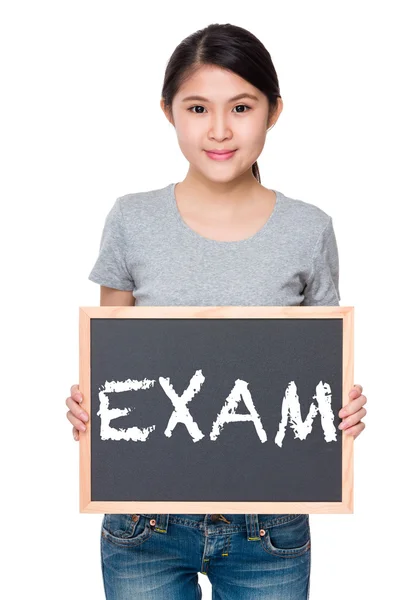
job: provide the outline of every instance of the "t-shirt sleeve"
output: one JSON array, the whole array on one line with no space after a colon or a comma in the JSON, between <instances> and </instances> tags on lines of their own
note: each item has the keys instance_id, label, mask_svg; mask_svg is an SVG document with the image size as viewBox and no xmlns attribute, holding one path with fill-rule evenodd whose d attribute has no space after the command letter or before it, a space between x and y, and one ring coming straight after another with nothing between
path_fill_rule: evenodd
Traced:
<instances>
[{"instance_id":1,"label":"t-shirt sleeve","mask_svg":"<svg viewBox=\"0 0 418 600\"><path fill-rule=\"evenodd\" d=\"M303 291L304 299L301 305L339 306L339 300L341 300L339 289L339 261L338 250L331 216L329 220L317 241L313 254L311 271Z\"/></svg>"},{"instance_id":2,"label":"t-shirt sleeve","mask_svg":"<svg viewBox=\"0 0 418 600\"><path fill-rule=\"evenodd\" d=\"M99 255L88 277L88 279L101 285L121 290L132 291L135 287L133 279L128 269L126 261L126 237L122 209L119 197L116 201L106 217L100 243Z\"/></svg>"}]
</instances>

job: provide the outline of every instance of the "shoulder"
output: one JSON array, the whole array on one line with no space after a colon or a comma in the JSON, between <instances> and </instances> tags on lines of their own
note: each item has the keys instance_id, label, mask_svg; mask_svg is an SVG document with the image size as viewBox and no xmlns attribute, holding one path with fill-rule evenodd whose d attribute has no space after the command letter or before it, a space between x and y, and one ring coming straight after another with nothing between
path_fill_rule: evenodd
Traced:
<instances>
[{"instance_id":1,"label":"shoulder","mask_svg":"<svg viewBox=\"0 0 418 600\"><path fill-rule=\"evenodd\" d=\"M160 210L165 207L170 198L172 183L166 186L161 188L135 192L122 195L117 198L117 202L119 202L121 210L124 216L130 217L144 214L149 215Z\"/></svg>"},{"instance_id":2,"label":"shoulder","mask_svg":"<svg viewBox=\"0 0 418 600\"><path fill-rule=\"evenodd\" d=\"M298 236L304 236L312 241L317 240L319 236L332 226L332 218L327 212L318 206L310 202L300 199L288 196L279 191L277 191L279 197L280 207L279 213L284 223L290 230L297 231Z\"/></svg>"},{"instance_id":3,"label":"shoulder","mask_svg":"<svg viewBox=\"0 0 418 600\"><path fill-rule=\"evenodd\" d=\"M309 222L314 226L322 227L327 225L331 217L325 210L314 204L301 199L299 199L287 196L280 192L277 192L282 205L282 211L291 218L297 218Z\"/></svg>"}]
</instances>

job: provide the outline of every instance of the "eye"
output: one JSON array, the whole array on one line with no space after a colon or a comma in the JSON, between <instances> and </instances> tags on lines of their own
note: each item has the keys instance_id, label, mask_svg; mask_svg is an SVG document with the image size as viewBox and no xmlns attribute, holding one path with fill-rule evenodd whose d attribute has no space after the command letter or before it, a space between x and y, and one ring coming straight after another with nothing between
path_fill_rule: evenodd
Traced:
<instances>
[{"instance_id":1,"label":"eye","mask_svg":"<svg viewBox=\"0 0 418 600\"><path fill-rule=\"evenodd\" d=\"M194 112L193 109L196 108L204 108L203 106L197 105L198 106L193 106L187 109L188 111L193 112Z\"/></svg>"},{"instance_id":2,"label":"eye","mask_svg":"<svg viewBox=\"0 0 418 600\"><path fill-rule=\"evenodd\" d=\"M186 109L191 112L196 112L192 110L195 108L200 108L204 109L204 107L200 105L196 105ZM243 105L238 105L235 107L234 108L244 107L245 108L251 110L251 107L241 104ZM248 112L246 111L238 111L238 114L245 112ZM202 114L202 112L200 111L196 113L194 114Z\"/></svg>"},{"instance_id":3,"label":"eye","mask_svg":"<svg viewBox=\"0 0 418 600\"><path fill-rule=\"evenodd\" d=\"M241 104L243 105L238 105L234 108L243 107L251 110L251 107ZM239 111L240 113L243 112L248 112L246 111Z\"/></svg>"}]
</instances>

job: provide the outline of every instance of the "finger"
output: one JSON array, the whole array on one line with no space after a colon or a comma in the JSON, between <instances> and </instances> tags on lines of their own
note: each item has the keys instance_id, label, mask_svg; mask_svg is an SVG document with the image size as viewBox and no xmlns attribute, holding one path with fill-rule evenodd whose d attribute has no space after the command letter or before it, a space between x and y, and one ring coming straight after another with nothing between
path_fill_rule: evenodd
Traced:
<instances>
[{"instance_id":1,"label":"finger","mask_svg":"<svg viewBox=\"0 0 418 600\"><path fill-rule=\"evenodd\" d=\"M79 439L79 437L77 429L74 426L72 430L73 436L75 441L78 441Z\"/></svg>"},{"instance_id":2,"label":"finger","mask_svg":"<svg viewBox=\"0 0 418 600\"><path fill-rule=\"evenodd\" d=\"M75 401L82 402L82 395L80 391L79 390L79 384L73 384L70 389L70 394L71 396Z\"/></svg>"},{"instance_id":3,"label":"finger","mask_svg":"<svg viewBox=\"0 0 418 600\"><path fill-rule=\"evenodd\" d=\"M354 439L365 429L366 425L364 422L361 422L351 427L344 431L344 435L353 435Z\"/></svg>"},{"instance_id":4,"label":"finger","mask_svg":"<svg viewBox=\"0 0 418 600\"><path fill-rule=\"evenodd\" d=\"M85 422L87 422L89 418L87 413L79 407L79 403L75 401L74 401L72 397L68 397L66 400L66 404L72 413L79 419Z\"/></svg>"},{"instance_id":5,"label":"finger","mask_svg":"<svg viewBox=\"0 0 418 600\"><path fill-rule=\"evenodd\" d=\"M79 392L79 384L73 384L70 389L70 395L74 395L75 393Z\"/></svg>"},{"instance_id":6,"label":"finger","mask_svg":"<svg viewBox=\"0 0 418 600\"><path fill-rule=\"evenodd\" d=\"M362 393L363 391L363 386L359 384L354 384L353 388L350 390L349 394L351 397L355 397Z\"/></svg>"},{"instance_id":7,"label":"finger","mask_svg":"<svg viewBox=\"0 0 418 600\"><path fill-rule=\"evenodd\" d=\"M344 429L346 430L357 423L365 416L367 412L365 408L363 407L358 411L354 414L344 419L339 425L339 429Z\"/></svg>"},{"instance_id":8,"label":"finger","mask_svg":"<svg viewBox=\"0 0 418 600\"><path fill-rule=\"evenodd\" d=\"M358 411L367 401L367 396L362 395L357 398L350 400L349 403L344 406L339 412L339 418L343 418L352 414Z\"/></svg>"},{"instance_id":9,"label":"finger","mask_svg":"<svg viewBox=\"0 0 418 600\"><path fill-rule=\"evenodd\" d=\"M87 429L85 425L81 420L74 416L74 415L71 411L67 411L66 415L68 419L78 431L86 431L86 429Z\"/></svg>"}]
</instances>

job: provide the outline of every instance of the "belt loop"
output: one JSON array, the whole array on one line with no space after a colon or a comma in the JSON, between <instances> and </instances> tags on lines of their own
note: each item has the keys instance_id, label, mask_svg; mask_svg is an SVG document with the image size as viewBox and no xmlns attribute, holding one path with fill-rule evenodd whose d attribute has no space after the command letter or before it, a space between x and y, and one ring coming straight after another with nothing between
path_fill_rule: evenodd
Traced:
<instances>
[{"instance_id":1,"label":"belt loop","mask_svg":"<svg viewBox=\"0 0 418 600\"><path fill-rule=\"evenodd\" d=\"M255 541L260 540L260 530L259 526L258 515L245 514L246 523L247 531L247 541Z\"/></svg>"},{"instance_id":2,"label":"belt loop","mask_svg":"<svg viewBox=\"0 0 418 600\"><path fill-rule=\"evenodd\" d=\"M156 516L155 514L156 523L154 527L154 530L159 532L160 533L167 533L168 525L169 514L157 514Z\"/></svg>"}]
</instances>

